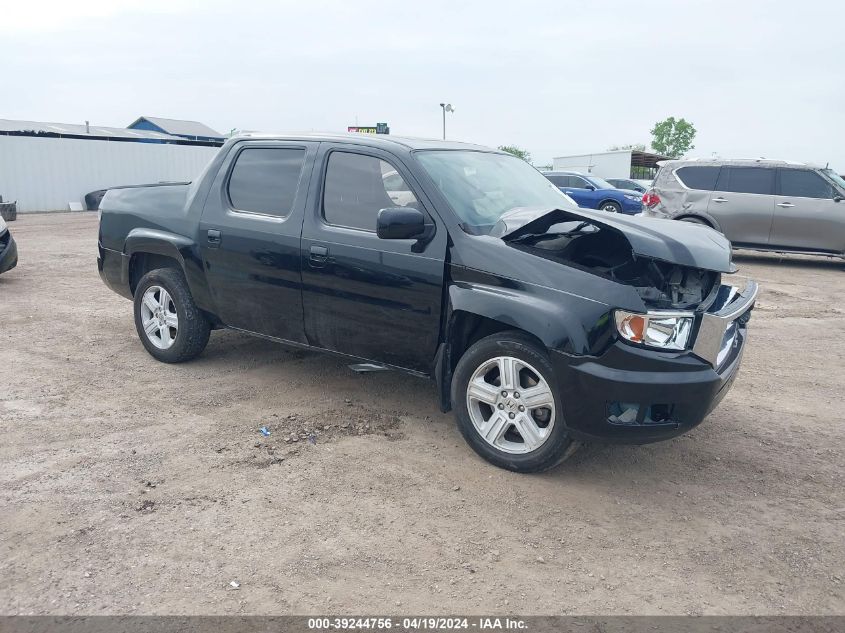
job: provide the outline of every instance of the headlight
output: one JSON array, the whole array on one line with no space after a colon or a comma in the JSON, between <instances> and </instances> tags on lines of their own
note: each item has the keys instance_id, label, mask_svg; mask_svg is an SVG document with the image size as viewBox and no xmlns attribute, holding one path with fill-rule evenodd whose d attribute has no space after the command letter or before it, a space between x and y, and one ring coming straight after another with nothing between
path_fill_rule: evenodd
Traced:
<instances>
[{"instance_id":1,"label":"headlight","mask_svg":"<svg viewBox=\"0 0 845 633\"><path fill-rule=\"evenodd\" d=\"M686 349L695 319L691 313L655 312L644 314L634 313L620 310L616 310L614 314L617 331L621 337L630 342L639 345L666 350L682 350Z\"/></svg>"},{"instance_id":2,"label":"headlight","mask_svg":"<svg viewBox=\"0 0 845 633\"><path fill-rule=\"evenodd\" d=\"M641 196L637 195L629 194L623 194L626 199L634 201L641 201Z\"/></svg>"}]
</instances>

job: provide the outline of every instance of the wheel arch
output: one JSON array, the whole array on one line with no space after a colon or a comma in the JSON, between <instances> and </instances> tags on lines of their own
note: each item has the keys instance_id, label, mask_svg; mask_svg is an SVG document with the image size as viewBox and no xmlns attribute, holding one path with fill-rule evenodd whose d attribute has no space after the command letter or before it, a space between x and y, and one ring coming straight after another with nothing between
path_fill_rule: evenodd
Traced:
<instances>
[{"instance_id":1,"label":"wheel arch","mask_svg":"<svg viewBox=\"0 0 845 633\"><path fill-rule=\"evenodd\" d=\"M700 221L705 225L721 232L719 225L710 217L697 213L682 213L678 215L671 218L680 221L682 221L686 219L693 218Z\"/></svg>"},{"instance_id":2,"label":"wheel arch","mask_svg":"<svg viewBox=\"0 0 845 633\"><path fill-rule=\"evenodd\" d=\"M618 206L622 211L623 207L623 203L613 198L608 197L601 200L596 207L599 211L605 203L611 202Z\"/></svg>"},{"instance_id":3,"label":"wheel arch","mask_svg":"<svg viewBox=\"0 0 845 633\"><path fill-rule=\"evenodd\" d=\"M451 384L454 371L461 357L476 342L490 335L502 332L518 332L540 347L545 348L543 341L535 335L509 320L505 320L462 309L451 311L446 327L444 342L439 350L435 375L438 384L441 411L446 412L451 410Z\"/></svg>"}]
</instances>

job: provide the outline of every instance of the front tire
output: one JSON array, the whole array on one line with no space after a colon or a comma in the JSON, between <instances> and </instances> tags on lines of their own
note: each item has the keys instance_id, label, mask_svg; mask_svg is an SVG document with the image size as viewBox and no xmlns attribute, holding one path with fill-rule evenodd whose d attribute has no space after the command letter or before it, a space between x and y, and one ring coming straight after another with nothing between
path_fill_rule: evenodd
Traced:
<instances>
[{"instance_id":1,"label":"front tire","mask_svg":"<svg viewBox=\"0 0 845 633\"><path fill-rule=\"evenodd\" d=\"M545 350L521 333L512 331L492 335L478 341L467 350L456 367L452 382L452 402L460 432L476 453L496 466L518 472L539 472L556 466L572 452L573 442L565 427L555 374Z\"/></svg>"},{"instance_id":2,"label":"front tire","mask_svg":"<svg viewBox=\"0 0 845 633\"><path fill-rule=\"evenodd\" d=\"M136 288L134 296L134 313L136 329L143 345L152 356L161 362L178 363L193 359L203 351L209 339L211 327L209 321L196 305L181 271L169 268L154 270L143 276Z\"/></svg>"},{"instance_id":3,"label":"front tire","mask_svg":"<svg viewBox=\"0 0 845 633\"><path fill-rule=\"evenodd\" d=\"M599 209L600 210L610 213L621 213L622 211L621 205L613 201L605 201L600 204Z\"/></svg>"}]
</instances>

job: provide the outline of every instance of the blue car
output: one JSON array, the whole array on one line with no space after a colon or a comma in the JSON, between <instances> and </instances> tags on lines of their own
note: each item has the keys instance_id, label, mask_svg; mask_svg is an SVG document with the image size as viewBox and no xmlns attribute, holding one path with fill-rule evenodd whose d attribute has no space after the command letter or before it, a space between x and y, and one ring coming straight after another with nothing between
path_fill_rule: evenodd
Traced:
<instances>
[{"instance_id":1,"label":"blue car","mask_svg":"<svg viewBox=\"0 0 845 633\"><path fill-rule=\"evenodd\" d=\"M544 173L547 179L575 201L580 207L597 209L613 213L622 213L630 215L639 214L642 210L642 194L636 191L616 188L607 181L592 175L586 175L576 172L553 171Z\"/></svg>"}]
</instances>

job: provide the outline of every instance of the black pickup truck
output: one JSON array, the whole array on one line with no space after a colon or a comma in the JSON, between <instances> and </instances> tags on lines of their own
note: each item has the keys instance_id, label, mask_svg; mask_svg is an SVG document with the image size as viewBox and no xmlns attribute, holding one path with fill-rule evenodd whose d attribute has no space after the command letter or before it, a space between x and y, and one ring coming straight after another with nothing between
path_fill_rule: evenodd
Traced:
<instances>
[{"instance_id":1,"label":"black pickup truck","mask_svg":"<svg viewBox=\"0 0 845 633\"><path fill-rule=\"evenodd\" d=\"M712 228L578 209L532 166L507 154L474 145L354 134L350 135L240 136L229 140L195 182L110 189L101 202L98 267L102 278L111 289L134 301L135 322L141 342L154 357L165 362L182 362L202 353L212 329L230 328L290 345L331 352L374 366L402 370L436 380L442 411L455 410L459 428L474 450L496 465L518 471L538 471L557 464L585 438L640 444L670 438L698 425L727 392L739 368L757 286L752 281L741 290L723 281L734 271L729 242Z\"/></svg>"}]
</instances>

